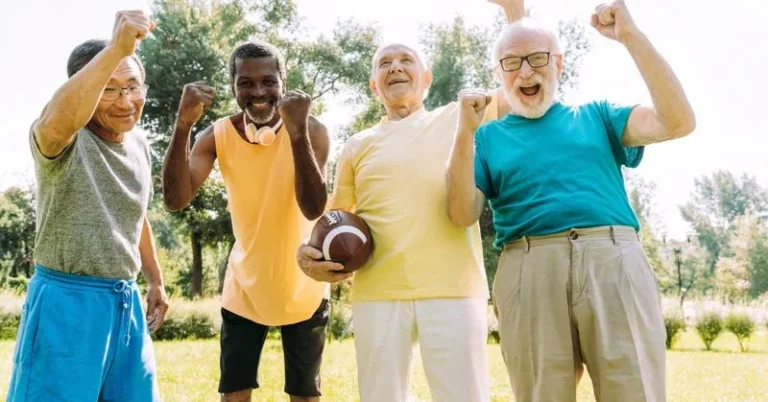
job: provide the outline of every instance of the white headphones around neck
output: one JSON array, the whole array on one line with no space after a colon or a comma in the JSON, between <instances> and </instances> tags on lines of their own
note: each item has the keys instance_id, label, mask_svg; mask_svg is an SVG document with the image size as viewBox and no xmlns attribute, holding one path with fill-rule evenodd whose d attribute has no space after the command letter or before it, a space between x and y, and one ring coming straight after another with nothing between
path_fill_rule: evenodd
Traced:
<instances>
[{"instance_id":1,"label":"white headphones around neck","mask_svg":"<svg viewBox=\"0 0 768 402\"><path fill-rule=\"evenodd\" d=\"M270 146L274 141L276 137L276 134L282 124L282 119L280 119L274 127L265 126L257 129L254 123L248 123L247 118L245 113L243 113L243 120L246 138L252 143L259 144L263 146Z\"/></svg>"}]
</instances>

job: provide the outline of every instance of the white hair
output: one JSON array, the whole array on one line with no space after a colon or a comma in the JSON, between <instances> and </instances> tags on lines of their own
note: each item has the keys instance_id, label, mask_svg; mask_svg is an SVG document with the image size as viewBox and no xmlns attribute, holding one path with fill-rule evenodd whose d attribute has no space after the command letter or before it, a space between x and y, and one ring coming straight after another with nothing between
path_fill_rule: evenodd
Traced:
<instances>
[{"instance_id":1,"label":"white hair","mask_svg":"<svg viewBox=\"0 0 768 402\"><path fill-rule=\"evenodd\" d=\"M418 47L413 46L399 42L390 42L378 46L373 54L371 62L371 76L373 76L375 72L377 64L377 58L380 52L385 49L391 47L397 46L406 48L412 52L415 56L425 71L428 70L428 66L426 58L424 52L420 51Z\"/></svg>"},{"instance_id":2,"label":"white hair","mask_svg":"<svg viewBox=\"0 0 768 402\"><path fill-rule=\"evenodd\" d=\"M561 54L561 49L560 42L555 30L533 19L527 17L507 25L500 32L496 40L492 54L493 59L491 61L493 66L497 66L502 52L502 47L511 35L516 34L521 32L526 33L533 33L546 36L552 44L552 52L556 54Z\"/></svg>"}]
</instances>

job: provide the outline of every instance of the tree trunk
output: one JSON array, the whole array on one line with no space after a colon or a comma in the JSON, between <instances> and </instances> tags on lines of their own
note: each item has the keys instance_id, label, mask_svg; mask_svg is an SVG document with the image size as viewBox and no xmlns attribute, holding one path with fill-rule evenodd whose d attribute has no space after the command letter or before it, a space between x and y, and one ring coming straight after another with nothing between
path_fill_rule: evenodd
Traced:
<instances>
[{"instance_id":1,"label":"tree trunk","mask_svg":"<svg viewBox=\"0 0 768 402\"><path fill-rule=\"evenodd\" d=\"M193 257L192 278L192 298L202 297L202 283L203 275L202 252L202 243L200 234L196 231L193 230L190 237Z\"/></svg>"},{"instance_id":2,"label":"tree trunk","mask_svg":"<svg viewBox=\"0 0 768 402\"><path fill-rule=\"evenodd\" d=\"M224 281L226 274L227 266L228 268L229 257L231 253L234 246L234 241L231 241L229 244L227 253L223 263L219 270L219 281L218 292L220 295L223 291Z\"/></svg>"}]
</instances>

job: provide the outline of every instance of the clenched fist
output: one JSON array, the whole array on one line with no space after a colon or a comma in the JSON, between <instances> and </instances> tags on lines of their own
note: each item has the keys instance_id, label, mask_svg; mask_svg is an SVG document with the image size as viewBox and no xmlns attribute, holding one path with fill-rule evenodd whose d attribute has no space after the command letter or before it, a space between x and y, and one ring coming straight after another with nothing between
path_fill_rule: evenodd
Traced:
<instances>
[{"instance_id":1,"label":"clenched fist","mask_svg":"<svg viewBox=\"0 0 768 402\"><path fill-rule=\"evenodd\" d=\"M155 23L149 20L148 16L141 10L130 10L128 11L119 11L116 15L110 47L111 46L118 50L123 57L127 57L133 54L140 41L144 39L148 33L156 27Z\"/></svg>"},{"instance_id":2,"label":"clenched fist","mask_svg":"<svg viewBox=\"0 0 768 402\"><path fill-rule=\"evenodd\" d=\"M595 11L591 17L591 25L602 35L608 38L624 43L638 33L638 29L635 24L623 0L615 0L611 5L602 4L596 7Z\"/></svg>"},{"instance_id":3,"label":"clenched fist","mask_svg":"<svg viewBox=\"0 0 768 402\"><path fill-rule=\"evenodd\" d=\"M292 90L285 93L278 103L278 107L281 117L290 137L295 138L306 134L308 117L311 104L311 97L307 94L298 90Z\"/></svg>"},{"instance_id":4,"label":"clenched fist","mask_svg":"<svg viewBox=\"0 0 768 402\"><path fill-rule=\"evenodd\" d=\"M212 105L216 90L206 85L205 81L197 81L184 86L177 117L177 121L188 126L193 126Z\"/></svg>"},{"instance_id":5,"label":"clenched fist","mask_svg":"<svg viewBox=\"0 0 768 402\"><path fill-rule=\"evenodd\" d=\"M460 113L458 129L464 132L474 133L479 126L483 119L486 107L491 103L492 97L485 92L480 90L470 89L466 89L459 92Z\"/></svg>"}]
</instances>

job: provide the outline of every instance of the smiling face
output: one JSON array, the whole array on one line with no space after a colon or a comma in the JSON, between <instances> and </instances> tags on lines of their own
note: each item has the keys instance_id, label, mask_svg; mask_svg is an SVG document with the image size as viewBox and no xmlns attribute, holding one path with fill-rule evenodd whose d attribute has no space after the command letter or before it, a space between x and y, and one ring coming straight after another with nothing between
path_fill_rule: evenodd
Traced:
<instances>
[{"instance_id":1,"label":"smiling face","mask_svg":"<svg viewBox=\"0 0 768 402\"><path fill-rule=\"evenodd\" d=\"M117 134L123 134L131 131L140 120L145 102L143 96L136 99L123 92L124 87L130 92L134 92L144 85L141 70L137 62L133 58L129 57L122 61L111 77L105 88L105 92L112 92L120 95L116 100L100 100L95 110L90 122L97 130Z\"/></svg>"},{"instance_id":2,"label":"smiling face","mask_svg":"<svg viewBox=\"0 0 768 402\"><path fill-rule=\"evenodd\" d=\"M233 91L240 109L244 111L250 120L259 125L270 123L279 118L276 105L286 91L281 78L277 59L273 57L249 57L235 60L235 70L233 86Z\"/></svg>"},{"instance_id":3,"label":"smiling face","mask_svg":"<svg viewBox=\"0 0 768 402\"><path fill-rule=\"evenodd\" d=\"M426 67L416 51L404 45L396 44L380 48L373 57L372 75L370 81L370 87L373 92L388 110L396 107L418 105L422 103L426 93L432 81L432 74Z\"/></svg>"},{"instance_id":4,"label":"smiling face","mask_svg":"<svg viewBox=\"0 0 768 402\"><path fill-rule=\"evenodd\" d=\"M496 47L496 72L504 90L505 95L514 113L530 119L539 118L547 112L554 102L554 97L557 89L559 78L563 70L563 60L554 34L541 28L532 27L519 23L509 25L502 33Z\"/></svg>"}]
</instances>

